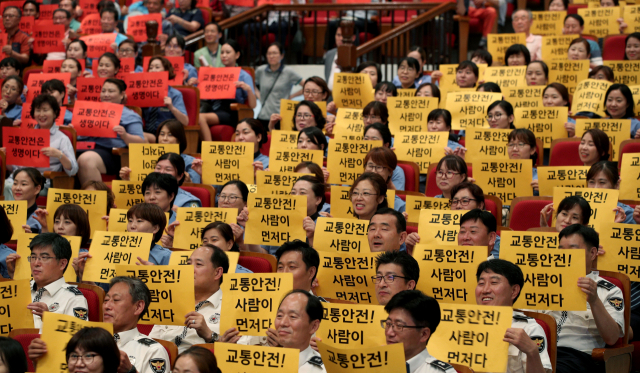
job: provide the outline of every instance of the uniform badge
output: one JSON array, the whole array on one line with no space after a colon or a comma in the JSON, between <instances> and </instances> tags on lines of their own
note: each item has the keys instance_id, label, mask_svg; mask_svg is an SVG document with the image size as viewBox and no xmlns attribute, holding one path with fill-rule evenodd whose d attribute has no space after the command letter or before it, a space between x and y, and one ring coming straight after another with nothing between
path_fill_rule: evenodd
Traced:
<instances>
[{"instance_id":1,"label":"uniform badge","mask_svg":"<svg viewBox=\"0 0 640 373\"><path fill-rule=\"evenodd\" d=\"M54 312L58 310L60 306L59 303L56 302L54 303L49 306L49 310L50 312Z\"/></svg>"},{"instance_id":2,"label":"uniform badge","mask_svg":"<svg viewBox=\"0 0 640 373\"><path fill-rule=\"evenodd\" d=\"M623 299L622 299L618 297L613 297L609 299L608 300L609 304L614 307L617 311L621 311L623 309L624 303Z\"/></svg>"},{"instance_id":3,"label":"uniform badge","mask_svg":"<svg viewBox=\"0 0 640 373\"><path fill-rule=\"evenodd\" d=\"M438 369L446 372L447 370L452 369L453 369L453 366L445 362L439 360L435 360L431 362L430 365Z\"/></svg>"},{"instance_id":4,"label":"uniform badge","mask_svg":"<svg viewBox=\"0 0 640 373\"><path fill-rule=\"evenodd\" d=\"M220 313L214 313L209 319L209 323L216 324L218 324L220 315Z\"/></svg>"},{"instance_id":5,"label":"uniform badge","mask_svg":"<svg viewBox=\"0 0 640 373\"><path fill-rule=\"evenodd\" d=\"M135 365L136 359L134 356L129 355L128 357L130 361L131 365Z\"/></svg>"},{"instance_id":6,"label":"uniform badge","mask_svg":"<svg viewBox=\"0 0 640 373\"><path fill-rule=\"evenodd\" d=\"M542 353L545 349L546 347L544 338L540 336L531 336L532 341L536 343L538 348L539 353Z\"/></svg>"},{"instance_id":7,"label":"uniform badge","mask_svg":"<svg viewBox=\"0 0 640 373\"><path fill-rule=\"evenodd\" d=\"M88 313L87 309L79 307L75 307L77 308L73 308L73 312L74 316L82 320L88 320Z\"/></svg>"},{"instance_id":8,"label":"uniform badge","mask_svg":"<svg viewBox=\"0 0 640 373\"><path fill-rule=\"evenodd\" d=\"M149 363L152 371L155 373L164 373L166 370L166 363L164 359L156 358L154 359L150 359Z\"/></svg>"}]
</instances>

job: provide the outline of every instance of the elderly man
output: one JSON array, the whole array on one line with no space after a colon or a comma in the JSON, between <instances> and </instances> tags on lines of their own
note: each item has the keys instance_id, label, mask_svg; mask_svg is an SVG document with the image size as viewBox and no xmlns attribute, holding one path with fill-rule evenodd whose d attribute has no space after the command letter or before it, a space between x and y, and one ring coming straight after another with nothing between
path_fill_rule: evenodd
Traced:
<instances>
[{"instance_id":1,"label":"elderly man","mask_svg":"<svg viewBox=\"0 0 640 373\"><path fill-rule=\"evenodd\" d=\"M531 34L530 29L532 25L533 18L532 11L523 9L515 12L512 16L512 25L515 33L525 33L526 37L526 45L530 53L531 61L542 60L541 52L542 42L542 36Z\"/></svg>"}]
</instances>

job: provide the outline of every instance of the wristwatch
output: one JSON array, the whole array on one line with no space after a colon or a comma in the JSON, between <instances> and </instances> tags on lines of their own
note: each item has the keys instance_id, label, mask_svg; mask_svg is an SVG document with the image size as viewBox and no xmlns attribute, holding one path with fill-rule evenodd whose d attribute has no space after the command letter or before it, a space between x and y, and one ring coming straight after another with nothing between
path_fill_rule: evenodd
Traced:
<instances>
[{"instance_id":1,"label":"wristwatch","mask_svg":"<svg viewBox=\"0 0 640 373\"><path fill-rule=\"evenodd\" d=\"M211 343L217 342L219 338L219 334L214 331L212 331L210 342Z\"/></svg>"}]
</instances>

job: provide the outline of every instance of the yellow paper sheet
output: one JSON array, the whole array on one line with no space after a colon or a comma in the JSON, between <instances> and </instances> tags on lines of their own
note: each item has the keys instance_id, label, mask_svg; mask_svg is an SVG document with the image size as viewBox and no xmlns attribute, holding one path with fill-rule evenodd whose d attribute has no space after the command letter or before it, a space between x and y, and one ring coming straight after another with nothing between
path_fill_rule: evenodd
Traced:
<instances>
[{"instance_id":1,"label":"yellow paper sheet","mask_svg":"<svg viewBox=\"0 0 640 373\"><path fill-rule=\"evenodd\" d=\"M410 88L406 89L400 88L398 88L398 97L415 97L416 89Z\"/></svg>"},{"instance_id":2,"label":"yellow paper sheet","mask_svg":"<svg viewBox=\"0 0 640 373\"><path fill-rule=\"evenodd\" d=\"M632 93L634 101L634 112L638 112L640 109L640 86L631 86L629 87Z\"/></svg>"},{"instance_id":3,"label":"yellow paper sheet","mask_svg":"<svg viewBox=\"0 0 640 373\"><path fill-rule=\"evenodd\" d=\"M147 261L148 259L153 237L152 233L141 233L107 232L101 231L97 232L91 244L90 250L92 258L87 259L83 276L83 281L88 281L106 283L110 281L115 275L116 265L128 265L137 263L137 256Z\"/></svg>"},{"instance_id":4,"label":"yellow paper sheet","mask_svg":"<svg viewBox=\"0 0 640 373\"><path fill-rule=\"evenodd\" d=\"M314 176L313 174L289 172L263 171L256 171L256 178L257 186L262 195L290 195L293 187L298 179L303 176Z\"/></svg>"},{"instance_id":5,"label":"yellow paper sheet","mask_svg":"<svg viewBox=\"0 0 640 373\"><path fill-rule=\"evenodd\" d=\"M424 209L441 210L447 210L447 211L451 209L451 205L449 200L445 198L426 197L411 195L406 195L406 211L408 215L408 223L418 223L419 221L420 211Z\"/></svg>"},{"instance_id":6,"label":"yellow paper sheet","mask_svg":"<svg viewBox=\"0 0 640 373\"><path fill-rule=\"evenodd\" d=\"M475 293L476 283L475 276L479 264L487 260L487 247L470 246L433 245L419 244L414 247L413 256L419 264L421 276L416 288L426 294L433 297L441 303L476 304Z\"/></svg>"},{"instance_id":7,"label":"yellow paper sheet","mask_svg":"<svg viewBox=\"0 0 640 373\"><path fill-rule=\"evenodd\" d=\"M258 195L250 193L247 205L250 217L247 223L245 233L245 244L251 244L279 246L286 242L298 239L305 241L306 235L301 223L307 215L307 196L268 196L261 193Z\"/></svg>"},{"instance_id":8,"label":"yellow paper sheet","mask_svg":"<svg viewBox=\"0 0 640 373\"><path fill-rule=\"evenodd\" d=\"M502 160L509 158L507 150L508 138L509 134L514 130L510 129L480 129L474 128L466 131L465 136L465 146L467 149L467 156L469 160L483 159Z\"/></svg>"},{"instance_id":9,"label":"yellow paper sheet","mask_svg":"<svg viewBox=\"0 0 640 373\"><path fill-rule=\"evenodd\" d=\"M343 133L341 134L354 133L359 134L364 132L363 109L348 109L344 108L346 109L339 110L336 115L335 124L333 131L335 135L335 133Z\"/></svg>"},{"instance_id":10,"label":"yellow paper sheet","mask_svg":"<svg viewBox=\"0 0 640 373\"><path fill-rule=\"evenodd\" d=\"M168 266L183 266L190 265L188 261L193 251L189 250L178 250L176 251L172 251L169 262Z\"/></svg>"},{"instance_id":11,"label":"yellow paper sheet","mask_svg":"<svg viewBox=\"0 0 640 373\"><path fill-rule=\"evenodd\" d=\"M294 172L296 166L302 162L311 162L316 164L321 167L323 166L323 160L324 152L321 150L305 150L301 149L277 150L274 149L270 151L270 155L269 170L277 172Z\"/></svg>"},{"instance_id":12,"label":"yellow paper sheet","mask_svg":"<svg viewBox=\"0 0 640 373\"><path fill-rule=\"evenodd\" d=\"M431 209L420 210L418 232L420 239L420 244L439 245L449 245L458 246L458 235L460 227L460 219L468 210L462 210L448 211Z\"/></svg>"},{"instance_id":13,"label":"yellow paper sheet","mask_svg":"<svg viewBox=\"0 0 640 373\"><path fill-rule=\"evenodd\" d=\"M145 202L142 192L142 182L138 182L119 180L112 180L112 190L115 196L115 205L121 209L127 210L137 204Z\"/></svg>"},{"instance_id":14,"label":"yellow paper sheet","mask_svg":"<svg viewBox=\"0 0 640 373\"><path fill-rule=\"evenodd\" d=\"M273 130L271 132L271 136L270 153L279 150L293 149L297 149L297 143L299 131L293 131Z\"/></svg>"},{"instance_id":15,"label":"yellow paper sheet","mask_svg":"<svg viewBox=\"0 0 640 373\"><path fill-rule=\"evenodd\" d=\"M587 186L587 181L586 177L590 166L545 166L543 167L538 167L539 195L542 196L553 196L553 191L555 187L586 188Z\"/></svg>"},{"instance_id":16,"label":"yellow paper sheet","mask_svg":"<svg viewBox=\"0 0 640 373\"><path fill-rule=\"evenodd\" d=\"M590 61L588 60L574 60L552 61L548 64L549 70L549 82L557 82L563 84L568 90L570 95L576 94L576 88L578 84L588 79L588 75L590 66Z\"/></svg>"},{"instance_id":17,"label":"yellow paper sheet","mask_svg":"<svg viewBox=\"0 0 640 373\"><path fill-rule=\"evenodd\" d=\"M564 22L567 12L565 11L533 11L533 21L530 32L535 35L561 35L563 30Z\"/></svg>"},{"instance_id":18,"label":"yellow paper sheet","mask_svg":"<svg viewBox=\"0 0 640 373\"><path fill-rule=\"evenodd\" d=\"M32 303L30 283L28 279L21 280L17 280L0 282L0 297L2 300L2 304L0 304L0 336L7 337L11 330L15 329L34 328L33 315L26 305Z\"/></svg>"},{"instance_id":19,"label":"yellow paper sheet","mask_svg":"<svg viewBox=\"0 0 640 373\"><path fill-rule=\"evenodd\" d=\"M621 7L607 7L605 8L582 8L578 9L578 14L582 16L584 20L584 25L583 34L592 35L599 38L603 38L609 35L619 35L619 24L617 21L621 16Z\"/></svg>"},{"instance_id":20,"label":"yellow paper sheet","mask_svg":"<svg viewBox=\"0 0 640 373\"><path fill-rule=\"evenodd\" d=\"M427 132L427 120L429 113L433 110L438 108L439 99L435 97L389 97L387 100L387 106L389 113L389 128L392 134L397 136L404 132Z\"/></svg>"},{"instance_id":21,"label":"yellow paper sheet","mask_svg":"<svg viewBox=\"0 0 640 373\"><path fill-rule=\"evenodd\" d=\"M357 253L366 253L370 252L367 233L369 222L352 218L331 218L319 217L316 223L314 238L314 248L319 251Z\"/></svg>"},{"instance_id":22,"label":"yellow paper sheet","mask_svg":"<svg viewBox=\"0 0 640 373\"><path fill-rule=\"evenodd\" d=\"M323 303L323 318L316 334L326 345L350 349L355 348L382 346L386 344L385 332L381 327L381 321L386 320L387 316L383 306L379 305L351 304Z\"/></svg>"},{"instance_id":23,"label":"yellow paper sheet","mask_svg":"<svg viewBox=\"0 0 640 373\"><path fill-rule=\"evenodd\" d=\"M349 192L350 186L331 185L331 215L336 218L354 219L355 217L352 203ZM395 196L395 190L387 189L387 203L389 208L394 208Z\"/></svg>"},{"instance_id":24,"label":"yellow paper sheet","mask_svg":"<svg viewBox=\"0 0 640 373\"><path fill-rule=\"evenodd\" d=\"M479 127L489 127L487 120L486 122L487 109L493 102L502 100L502 93L474 92L452 92L447 96L446 105L447 109L451 112L452 118L452 129L457 130L469 129Z\"/></svg>"},{"instance_id":25,"label":"yellow paper sheet","mask_svg":"<svg viewBox=\"0 0 640 373\"><path fill-rule=\"evenodd\" d=\"M294 117L295 107L300 102L286 99L280 99L280 114L282 118L280 121L280 126L281 130L290 131L296 130L295 125ZM327 114L326 109L326 101L313 101L321 110L324 118L326 118Z\"/></svg>"},{"instance_id":26,"label":"yellow paper sheet","mask_svg":"<svg viewBox=\"0 0 640 373\"><path fill-rule=\"evenodd\" d=\"M382 141L360 141L338 140L334 139L329 144L327 167L330 174L329 179L329 184L343 184L352 185L359 175L364 172L364 159L366 155L371 149L382 146Z\"/></svg>"},{"instance_id":27,"label":"yellow paper sheet","mask_svg":"<svg viewBox=\"0 0 640 373\"><path fill-rule=\"evenodd\" d=\"M361 74L347 73L335 73L332 92L337 108L348 108L363 109L366 105L374 100L374 92L369 74L359 73Z\"/></svg>"},{"instance_id":28,"label":"yellow paper sheet","mask_svg":"<svg viewBox=\"0 0 640 373\"><path fill-rule=\"evenodd\" d=\"M559 242L559 232L542 232L528 231L524 232L520 231L505 231L507 230L501 232L501 245L509 245L509 247L528 249L557 249Z\"/></svg>"},{"instance_id":29,"label":"yellow paper sheet","mask_svg":"<svg viewBox=\"0 0 640 373\"><path fill-rule=\"evenodd\" d=\"M21 201L0 201L0 204L4 209L13 229L13 234L10 240L17 240L19 233L23 231L22 226L25 225L28 218L27 215L27 210L28 208L26 199Z\"/></svg>"},{"instance_id":30,"label":"yellow paper sheet","mask_svg":"<svg viewBox=\"0 0 640 373\"><path fill-rule=\"evenodd\" d=\"M622 155L622 159L620 173L620 195L625 199L640 201L640 155L632 153L627 153Z\"/></svg>"},{"instance_id":31,"label":"yellow paper sheet","mask_svg":"<svg viewBox=\"0 0 640 373\"><path fill-rule=\"evenodd\" d=\"M526 109L543 108L543 91L546 86L521 86L516 88L503 89L502 92L505 100L512 104L515 109ZM514 117L518 120L515 120L516 127L520 118L516 116Z\"/></svg>"},{"instance_id":32,"label":"yellow paper sheet","mask_svg":"<svg viewBox=\"0 0 640 373\"><path fill-rule=\"evenodd\" d=\"M245 345L217 342L214 350L218 368L223 372L240 372L263 373L271 373L275 371L282 373L297 373L300 351L297 349L277 347L269 347Z\"/></svg>"},{"instance_id":33,"label":"yellow paper sheet","mask_svg":"<svg viewBox=\"0 0 640 373\"><path fill-rule=\"evenodd\" d=\"M625 140L630 139L631 125L631 119L577 119L575 129L577 136L582 136L588 129L597 128L605 132L608 136L610 140L612 148L612 159L617 160L619 159L620 144Z\"/></svg>"},{"instance_id":34,"label":"yellow paper sheet","mask_svg":"<svg viewBox=\"0 0 640 373\"><path fill-rule=\"evenodd\" d=\"M253 166L255 149L253 143L225 142L205 142L202 142L202 150L203 170L202 181L204 184L223 185L227 182L233 180L240 180L246 183L254 183L254 170Z\"/></svg>"},{"instance_id":35,"label":"yellow paper sheet","mask_svg":"<svg viewBox=\"0 0 640 373\"><path fill-rule=\"evenodd\" d=\"M445 149L448 144L449 132L420 132L418 133L399 133L395 135L395 140L394 144L395 150L398 160L414 162L418 165L421 174L427 174L430 164L437 163L445 154Z\"/></svg>"},{"instance_id":36,"label":"yellow paper sheet","mask_svg":"<svg viewBox=\"0 0 640 373\"><path fill-rule=\"evenodd\" d=\"M543 107L545 108L530 109L516 108L514 114L515 118L514 125L518 128L526 128L533 132L537 139L541 140L545 149L550 149L552 140L569 137L564 125L568 120L568 107ZM539 153L538 157L544 156Z\"/></svg>"},{"instance_id":37,"label":"yellow paper sheet","mask_svg":"<svg viewBox=\"0 0 640 373\"><path fill-rule=\"evenodd\" d=\"M572 113L584 112L584 111L596 113L602 117L606 117L605 110L605 94L612 83L604 80L587 79L579 83L573 94L573 99L571 109Z\"/></svg>"},{"instance_id":38,"label":"yellow paper sheet","mask_svg":"<svg viewBox=\"0 0 640 373\"><path fill-rule=\"evenodd\" d=\"M476 180L476 184L482 188L485 194L493 195L500 198L504 205L509 206L516 197L533 196L533 188L531 184L533 180L532 171L532 160L528 159L522 160L505 160L495 161L482 159L474 162L474 173L473 175Z\"/></svg>"},{"instance_id":39,"label":"yellow paper sheet","mask_svg":"<svg viewBox=\"0 0 640 373\"><path fill-rule=\"evenodd\" d=\"M640 84L640 61L634 61L622 60L618 61L612 60L603 61L603 65L609 67L613 70L614 74L614 82L617 83L624 84L628 86Z\"/></svg>"},{"instance_id":40,"label":"yellow paper sheet","mask_svg":"<svg viewBox=\"0 0 640 373\"><path fill-rule=\"evenodd\" d=\"M493 56L494 63L496 63L499 65L505 65L504 57L507 49L514 44L521 44L526 45L526 37L525 33L518 33L514 34L489 34L487 38L488 39L487 48L488 52Z\"/></svg>"},{"instance_id":41,"label":"yellow paper sheet","mask_svg":"<svg viewBox=\"0 0 640 373\"><path fill-rule=\"evenodd\" d=\"M320 259L320 264L317 277L319 286L313 290L318 295L327 298L343 300L363 304L378 304L375 289L375 285L372 278L376 274L375 265L375 259L381 253L343 253L319 251Z\"/></svg>"},{"instance_id":42,"label":"yellow paper sheet","mask_svg":"<svg viewBox=\"0 0 640 373\"><path fill-rule=\"evenodd\" d=\"M552 36L543 36L542 45L541 51L543 60L547 61L566 60L568 56L568 52L569 46L572 41L581 35L562 35L562 31L560 34L556 34Z\"/></svg>"},{"instance_id":43,"label":"yellow paper sheet","mask_svg":"<svg viewBox=\"0 0 640 373\"><path fill-rule=\"evenodd\" d=\"M485 71L484 78L485 82L492 82L498 85L503 91L507 89L527 85L525 77L526 73L526 66L511 67L505 66L490 66Z\"/></svg>"},{"instance_id":44,"label":"yellow paper sheet","mask_svg":"<svg viewBox=\"0 0 640 373\"><path fill-rule=\"evenodd\" d=\"M640 236L640 227L634 224L603 223L599 232L600 244L606 249L606 253L598 257L598 269L623 273L627 275L631 281L637 282L640 281L640 253L638 249L637 241Z\"/></svg>"},{"instance_id":45,"label":"yellow paper sheet","mask_svg":"<svg viewBox=\"0 0 640 373\"><path fill-rule=\"evenodd\" d=\"M636 32L640 32L640 6L635 5L633 6L627 6L623 8L623 16L624 22L628 25L623 31L628 34Z\"/></svg>"},{"instance_id":46,"label":"yellow paper sheet","mask_svg":"<svg viewBox=\"0 0 640 373\"><path fill-rule=\"evenodd\" d=\"M543 310L566 311L586 311L586 294L577 286L578 278L585 276L585 249L546 249L540 248L530 249L512 245L512 241L508 240L501 244L501 251L500 258L511 262L517 265L522 269L525 279L524 285L520 295L513 308Z\"/></svg>"},{"instance_id":47,"label":"yellow paper sheet","mask_svg":"<svg viewBox=\"0 0 640 373\"><path fill-rule=\"evenodd\" d=\"M180 144L159 144L131 143L129 146L129 168L131 169L130 180L142 182L150 172L154 172L158 160L164 153L173 153L180 154Z\"/></svg>"},{"instance_id":48,"label":"yellow paper sheet","mask_svg":"<svg viewBox=\"0 0 640 373\"><path fill-rule=\"evenodd\" d=\"M107 215L107 191L75 190L70 190L50 188L47 195L47 210L49 213L47 217L47 223L51 231L53 228L53 218L58 207L64 204L75 204L83 208L87 213L91 229L91 238L96 231L106 230L106 221L101 218Z\"/></svg>"},{"instance_id":49,"label":"yellow paper sheet","mask_svg":"<svg viewBox=\"0 0 640 373\"><path fill-rule=\"evenodd\" d=\"M280 303L284 296L293 289L293 275L289 273L274 273L244 274L226 274L221 287L224 297L221 310L220 331L236 327L243 335L264 336L268 328L274 328L273 323Z\"/></svg>"},{"instance_id":50,"label":"yellow paper sheet","mask_svg":"<svg viewBox=\"0 0 640 373\"><path fill-rule=\"evenodd\" d=\"M176 227L173 246L177 248L193 250L197 249L202 243L202 231L208 224L219 221L229 224L237 224L237 209L233 208L178 208L177 212L176 219L180 224Z\"/></svg>"},{"instance_id":51,"label":"yellow paper sheet","mask_svg":"<svg viewBox=\"0 0 640 373\"><path fill-rule=\"evenodd\" d=\"M173 325L184 326L184 315L193 311L193 304L195 300L194 289L194 266L154 266L150 267L133 265L116 265L116 276L132 277L138 278L147 285L151 293L151 300L148 311L138 322L139 324L156 325Z\"/></svg>"},{"instance_id":52,"label":"yellow paper sheet","mask_svg":"<svg viewBox=\"0 0 640 373\"><path fill-rule=\"evenodd\" d=\"M365 371L369 373L398 372L404 372L406 369L404 350L401 344L381 345L364 348L353 348L351 345L346 348L337 348L318 341L318 348L327 373L353 373Z\"/></svg>"},{"instance_id":53,"label":"yellow paper sheet","mask_svg":"<svg viewBox=\"0 0 640 373\"><path fill-rule=\"evenodd\" d=\"M619 198L619 190L587 188L575 188L555 187L553 193L553 200L554 210L558 212L558 207L560 203L564 198L575 195L582 196L589 203L591 210L590 220L588 225L598 231L601 224L613 223L615 219L615 212L613 211L617 206L617 202ZM555 214L553 220L555 225Z\"/></svg>"}]
</instances>

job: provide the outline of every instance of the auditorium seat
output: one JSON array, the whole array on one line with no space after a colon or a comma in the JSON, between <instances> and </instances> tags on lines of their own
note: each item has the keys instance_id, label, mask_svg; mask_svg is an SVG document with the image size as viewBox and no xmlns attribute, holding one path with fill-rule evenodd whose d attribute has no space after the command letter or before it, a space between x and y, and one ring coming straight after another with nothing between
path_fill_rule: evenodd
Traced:
<instances>
[{"instance_id":1,"label":"auditorium seat","mask_svg":"<svg viewBox=\"0 0 640 373\"><path fill-rule=\"evenodd\" d=\"M194 347L201 347L207 349L213 353L214 353L214 351L215 343L203 343L201 344L195 344Z\"/></svg>"},{"instance_id":2,"label":"auditorium seat","mask_svg":"<svg viewBox=\"0 0 640 373\"><path fill-rule=\"evenodd\" d=\"M235 132L234 128L230 126L226 125L215 125L210 127L211 136L213 141L230 141Z\"/></svg>"},{"instance_id":3,"label":"auditorium seat","mask_svg":"<svg viewBox=\"0 0 640 373\"><path fill-rule=\"evenodd\" d=\"M103 322L103 310L102 306L104 301L105 295L105 290L97 286L83 283L69 282L68 284L77 286L78 290L80 290L86 299L88 304L89 321L96 322Z\"/></svg>"},{"instance_id":4,"label":"auditorium seat","mask_svg":"<svg viewBox=\"0 0 640 373\"><path fill-rule=\"evenodd\" d=\"M502 201L498 197L490 195L484 194L485 202L485 210L491 212L496 219L497 223L497 227L499 230L502 226Z\"/></svg>"},{"instance_id":5,"label":"auditorium seat","mask_svg":"<svg viewBox=\"0 0 640 373\"><path fill-rule=\"evenodd\" d=\"M582 138L563 138L553 140L551 144L549 160L549 166L584 166L583 162L580 160L578 148Z\"/></svg>"},{"instance_id":6,"label":"auditorium seat","mask_svg":"<svg viewBox=\"0 0 640 373\"><path fill-rule=\"evenodd\" d=\"M556 370L557 350L557 324L554 318L550 315L545 314L536 312L528 311L522 311L526 316L534 318L536 321L542 328L544 330L547 341L547 349L553 372L557 371Z\"/></svg>"},{"instance_id":7,"label":"auditorium seat","mask_svg":"<svg viewBox=\"0 0 640 373\"><path fill-rule=\"evenodd\" d=\"M406 161L398 161L397 163L398 167L402 168L405 176L405 191L414 192L419 192L419 169L418 165L414 162Z\"/></svg>"},{"instance_id":8,"label":"auditorium seat","mask_svg":"<svg viewBox=\"0 0 640 373\"><path fill-rule=\"evenodd\" d=\"M402 200L406 202L408 194L409 195L411 195L421 197L427 197L422 193L418 192L404 191L400 191L396 190L394 194Z\"/></svg>"},{"instance_id":9,"label":"auditorium seat","mask_svg":"<svg viewBox=\"0 0 640 373\"><path fill-rule=\"evenodd\" d=\"M245 252L241 252L239 257L238 264L250 270L255 273L272 273L276 272L277 267L277 263L276 258L272 255L267 254L263 253Z\"/></svg>"},{"instance_id":10,"label":"auditorium seat","mask_svg":"<svg viewBox=\"0 0 640 373\"><path fill-rule=\"evenodd\" d=\"M625 60L625 40L627 36L625 33L620 35L610 35L605 37L603 42L602 53L602 57L604 61L611 60Z\"/></svg>"},{"instance_id":11,"label":"auditorium seat","mask_svg":"<svg viewBox=\"0 0 640 373\"><path fill-rule=\"evenodd\" d=\"M172 86L182 93L185 106L189 122L189 125L185 127L185 133L187 142L187 146L185 150L187 154L197 153L200 130L199 122L200 106L200 91L196 87L186 86Z\"/></svg>"},{"instance_id":12,"label":"auditorium seat","mask_svg":"<svg viewBox=\"0 0 640 373\"><path fill-rule=\"evenodd\" d=\"M9 332L9 337L19 342L24 350L26 356L28 356L28 347L33 339L40 338L39 329L33 328L29 328L27 329L14 329ZM27 358L27 366L29 372L35 372L32 360Z\"/></svg>"},{"instance_id":13,"label":"auditorium seat","mask_svg":"<svg viewBox=\"0 0 640 373\"><path fill-rule=\"evenodd\" d=\"M620 144L620 148L618 162L618 166L620 169L622 160L622 155L626 153L640 153L640 139L629 139L622 141Z\"/></svg>"},{"instance_id":14,"label":"auditorium seat","mask_svg":"<svg viewBox=\"0 0 640 373\"><path fill-rule=\"evenodd\" d=\"M515 231L527 231L529 228L540 227L540 212L548 204L553 202L553 197L533 197L518 197L513 200L510 209L510 214L507 226Z\"/></svg>"},{"instance_id":15,"label":"auditorium seat","mask_svg":"<svg viewBox=\"0 0 640 373\"><path fill-rule=\"evenodd\" d=\"M215 203L216 189L209 185L205 184L187 183L183 183L181 188L199 198L202 204L202 207L215 207Z\"/></svg>"},{"instance_id":16,"label":"auditorium seat","mask_svg":"<svg viewBox=\"0 0 640 373\"><path fill-rule=\"evenodd\" d=\"M137 324L137 328L140 333L148 336L152 330L153 326L154 325L141 324Z\"/></svg>"},{"instance_id":17,"label":"auditorium seat","mask_svg":"<svg viewBox=\"0 0 640 373\"><path fill-rule=\"evenodd\" d=\"M170 359L170 365L172 369L173 369L176 359L178 355L178 349L177 345L173 342L155 338L152 339L159 343L165 348L165 349ZM167 372L170 369L166 369Z\"/></svg>"}]
</instances>

